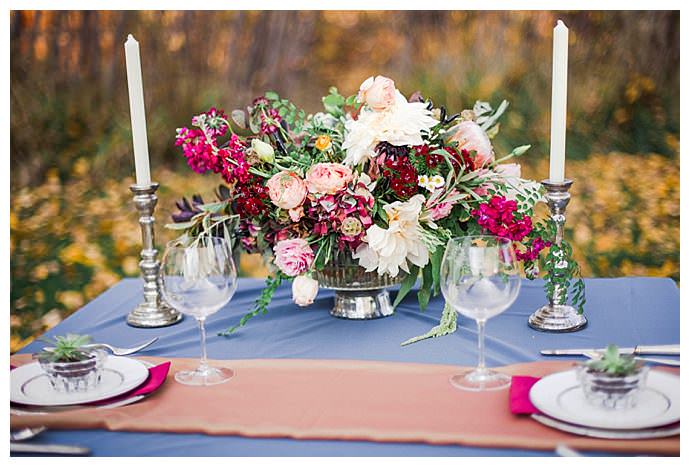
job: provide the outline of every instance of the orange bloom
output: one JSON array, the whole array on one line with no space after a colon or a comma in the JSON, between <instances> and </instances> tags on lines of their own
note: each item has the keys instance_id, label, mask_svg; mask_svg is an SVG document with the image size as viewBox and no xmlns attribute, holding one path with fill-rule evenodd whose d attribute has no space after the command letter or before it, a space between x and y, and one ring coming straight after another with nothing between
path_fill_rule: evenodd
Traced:
<instances>
[{"instance_id":1,"label":"orange bloom","mask_svg":"<svg viewBox=\"0 0 690 467\"><path fill-rule=\"evenodd\" d=\"M331 138L327 135L322 135L317 138L315 145L316 148L321 151L324 151L330 148L331 144Z\"/></svg>"}]
</instances>

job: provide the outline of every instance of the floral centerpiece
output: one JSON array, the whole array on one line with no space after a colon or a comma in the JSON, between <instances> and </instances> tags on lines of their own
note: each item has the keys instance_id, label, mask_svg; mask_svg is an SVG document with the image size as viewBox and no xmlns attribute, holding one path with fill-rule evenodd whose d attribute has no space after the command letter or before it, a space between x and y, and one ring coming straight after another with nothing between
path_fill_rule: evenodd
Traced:
<instances>
[{"instance_id":1,"label":"floral centerpiece","mask_svg":"<svg viewBox=\"0 0 690 467\"><path fill-rule=\"evenodd\" d=\"M395 301L397 305L422 277L417 297L422 310L439 291L439 269L448 238L487 232L513 240L528 277L536 276L539 251L550 248L548 219L540 223L532 220L534 205L542 198L540 184L521 178L519 164L505 162L526 152L529 146L521 146L498 158L490 141L499 131L498 119L509 105L505 100L494 110L487 102L477 102L473 108L454 115L424 99L418 91L407 99L389 78L379 76L365 79L356 95L344 97L333 87L323 99L324 111L311 115L274 92L267 92L245 109L233 111L230 116L214 108L193 118L191 128L178 128L176 141L194 172L219 174L225 182L217 191L218 202L206 203L198 196L180 201L171 228L183 230L185 235L221 235L239 239L239 244L248 252L264 254L272 272L253 310L226 332L230 332L257 314L265 313L274 292L284 278L293 280L293 300L301 307L312 303L319 289L318 272L343 262L354 264L363 271L393 278L402 285ZM439 333L444 333L455 326L455 314L446 308Z\"/></svg>"}]
</instances>

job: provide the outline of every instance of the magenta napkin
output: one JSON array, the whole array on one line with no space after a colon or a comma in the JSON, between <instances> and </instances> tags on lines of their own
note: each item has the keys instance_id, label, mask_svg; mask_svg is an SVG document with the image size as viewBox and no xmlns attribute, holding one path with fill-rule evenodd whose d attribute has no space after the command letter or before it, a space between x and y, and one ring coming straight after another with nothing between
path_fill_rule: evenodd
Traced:
<instances>
[{"instance_id":1,"label":"magenta napkin","mask_svg":"<svg viewBox=\"0 0 690 467\"><path fill-rule=\"evenodd\" d=\"M149 369L149 376L141 385L123 394L111 398L93 402L85 405L91 405L96 406L114 403L129 398L140 395L146 395L151 393L158 389L165 381L170 368L171 362L164 362Z\"/></svg>"},{"instance_id":2,"label":"magenta napkin","mask_svg":"<svg viewBox=\"0 0 690 467\"><path fill-rule=\"evenodd\" d=\"M540 413L538 409L531 403L529 396L530 389L540 378L528 376L514 376L513 375L509 393L510 409L513 414L533 414Z\"/></svg>"}]
</instances>

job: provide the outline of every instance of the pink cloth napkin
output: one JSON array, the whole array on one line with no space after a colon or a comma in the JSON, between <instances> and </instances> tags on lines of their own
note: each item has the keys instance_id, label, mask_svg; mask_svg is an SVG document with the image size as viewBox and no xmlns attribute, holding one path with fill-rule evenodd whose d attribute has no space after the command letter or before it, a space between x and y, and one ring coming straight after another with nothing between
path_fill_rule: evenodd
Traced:
<instances>
[{"instance_id":1,"label":"pink cloth napkin","mask_svg":"<svg viewBox=\"0 0 690 467\"><path fill-rule=\"evenodd\" d=\"M123 394L110 398L90 403L84 405L89 405L96 406L114 403L121 400L140 395L146 395L155 391L165 382L170 368L171 362L167 362L161 363L148 369L149 375L143 383L137 387ZM17 367L11 364L10 369L12 370Z\"/></svg>"},{"instance_id":2,"label":"pink cloth napkin","mask_svg":"<svg viewBox=\"0 0 690 467\"><path fill-rule=\"evenodd\" d=\"M538 409L531 403L529 396L530 389L540 378L528 376L513 376L509 393L510 409L513 414L533 414L540 413Z\"/></svg>"},{"instance_id":3,"label":"pink cloth napkin","mask_svg":"<svg viewBox=\"0 0 690 467\"><path fill-rule=\"evenodd\" d=\"M149 368L149 376L141 385L121 395L88 404L96 406L113 403L122 400L135 396L149 394L157 390L165 381L170 368L171 362L165 362Z\"/></svg>"}]
</instances>

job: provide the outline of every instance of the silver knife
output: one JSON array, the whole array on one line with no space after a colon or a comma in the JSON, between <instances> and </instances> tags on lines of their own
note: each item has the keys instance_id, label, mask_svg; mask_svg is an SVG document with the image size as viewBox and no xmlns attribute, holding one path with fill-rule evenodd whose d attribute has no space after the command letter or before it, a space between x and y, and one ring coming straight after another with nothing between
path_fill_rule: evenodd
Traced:
<instances>
[{"instance_id":1,"label":"silver knife","mask_svg":"<svg viewBox=\"0 0 690 467\"><path fill-rule=\"evenodd\" d=\"M680 355L680 344L673 344L671 345L639 345L635 347L621 348L619 349L620 353L626 354L641 355ZM588 352L593 352L602 353L606 351L606 348L594 349L549 349L539 351L543 355L555 356L562 355L583 355Z\"/></svg>"},{"instance_id":2,"label":"silver knife","mask_svg":"<svg viewBox=\"0 0 690 467\"><path fill-rule=\"evenodd\" d=\"M19 453L35 453L50 454L73 455L89 455L91 451L89 448L80 446L72 445L50 444L40 444L20 442L10 442L10 452Z\"/></svg>"}]
</instances>

